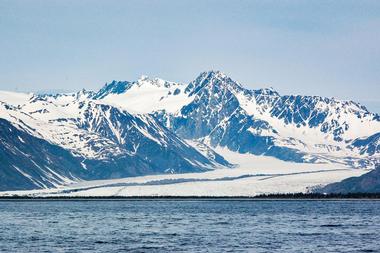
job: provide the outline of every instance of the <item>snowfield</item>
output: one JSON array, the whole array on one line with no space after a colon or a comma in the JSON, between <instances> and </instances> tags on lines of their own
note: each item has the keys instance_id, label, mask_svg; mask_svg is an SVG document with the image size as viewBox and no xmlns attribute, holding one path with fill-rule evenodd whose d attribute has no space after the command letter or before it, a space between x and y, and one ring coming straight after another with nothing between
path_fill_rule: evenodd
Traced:
<instances>
[{"instance_id":1,"label":"snowfield","mask_svg":"<svg viewBox=\"0 0 380 253\"><path fill-rule=\"evenodd\" d=\"M354 169L334 164L312 164L285 162L274 158L232 152L224 148L217 148L216 151L232 163L237 164L236 168L228 169L217 169L212 171L200 173L174 174L136 177L107 180L84 181L52 189L0 192L0 196L8 196L12 195L45 197L50 196L74 196L78 197L85 196L166 196L250 196L272 193L290 193L307 192L313 188L342 180L349 177L359 176L369 171L361 169Z\"/></svg>"},{"instance_id":2,"label":"snowfield","mask_svg":"<svg viewBox=\"0 0 380 253\"><path fill-rule=\"evenodd\" d=\"M150 80L145 76L142 76L127 92L120 94L110 94L99 100L103 103L106 103L116 107L120 107L131 113L151 113L160 110L165 110L170 113L174 113L181 109L185 105L190 103L193 98L188 96L183 92L187 85L178 83L170 82L157 78Z\"/></svg>"}]
</instances>

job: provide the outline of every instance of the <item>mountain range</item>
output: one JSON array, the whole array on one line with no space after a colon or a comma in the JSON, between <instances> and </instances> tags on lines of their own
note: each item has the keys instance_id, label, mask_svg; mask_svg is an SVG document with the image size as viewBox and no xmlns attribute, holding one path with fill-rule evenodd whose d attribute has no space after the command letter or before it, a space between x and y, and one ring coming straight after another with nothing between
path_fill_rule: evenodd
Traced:
<instances>
[{"instance_id":1,"label":"mountain range","mask_svg":"<svg viewBox=\"0 0 380 253\"><path fill-rule=\"evenodd\" d=\"M208 71L202 73L187 85L144 76L136 81L112 81L96 92L82 90L76 93L42 95L7 92L0 92L0 190L36 189L54 187L83 180L110 179L134 176L173 173L203 172L225 168L235 168L233 164L216 151L220 147L237 153L271 157L290 162L312 164L335 164L360 169L374 169L380 161L380 115L370 112L359 103L317 96L281 95L272 88L249 89L219 71Z\"/></svg>"}]
</instances>

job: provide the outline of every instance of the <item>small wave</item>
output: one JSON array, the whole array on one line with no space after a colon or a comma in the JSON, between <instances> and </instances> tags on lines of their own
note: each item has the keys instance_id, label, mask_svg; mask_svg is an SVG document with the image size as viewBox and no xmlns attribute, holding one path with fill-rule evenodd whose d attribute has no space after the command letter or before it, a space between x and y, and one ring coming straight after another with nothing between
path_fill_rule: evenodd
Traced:
<instances>
[{"instance_id":1,"label":"small wave","mask_svg":"<svg viewBox=\"0 0 380 253\"><path fill-rule=\"evenodd\" d=\"M341 227L344 225L340 224L325 224L323 225L319 226L321 227Z\"/></svg>"}]
</instances>

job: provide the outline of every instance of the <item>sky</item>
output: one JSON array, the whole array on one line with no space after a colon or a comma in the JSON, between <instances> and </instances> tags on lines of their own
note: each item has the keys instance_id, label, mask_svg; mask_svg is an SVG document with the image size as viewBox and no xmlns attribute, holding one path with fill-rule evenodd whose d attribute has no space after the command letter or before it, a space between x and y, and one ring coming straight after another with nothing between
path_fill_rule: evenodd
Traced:
<instances>
[{"instance_id":1,"label":"sky","mask_svg":"<svg viewBox=\"0 0 380 253\"><path fill-rule=\"evenodd\" d=\"M208 70L220 70L250 89L272 87L282 94L318 95L359 101L372 111L380 113L380 1L352 1L348 0L324 1L254 1L192 0L187 1L103 0L77 1L0 0L0 90L22 91L57 90L77 90L82 89L97 90L107 82L114 80L136 80L142 75L187 83L194 79L200 72Z\"/></svg>"}]
</instances>

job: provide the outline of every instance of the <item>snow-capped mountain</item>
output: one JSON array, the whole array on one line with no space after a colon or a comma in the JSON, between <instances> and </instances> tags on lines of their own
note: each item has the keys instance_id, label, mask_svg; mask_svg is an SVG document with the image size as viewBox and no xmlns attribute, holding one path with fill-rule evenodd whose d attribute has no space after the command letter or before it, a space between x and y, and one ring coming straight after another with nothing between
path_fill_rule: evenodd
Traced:
<instances>
[{"instance_id":1,"label":"snow-capped mountain","mask_svg":"<svg viewBox=\"0 0 380 253\"><path fill-rule=\"evenodd\" d=\"M362 167L373 168L375 164L379 162L378 146L376 141L371 142L369 150L377 150L372 152L364 152L365 148L359 140L369 138L374 139L380 131L380 116L370 112L363 106L352 101L346 101L316 96L283 96L272 89L260 89L254 90L246 89L242 85L219 71L208 71L200 74L195 80L188 84L173 83L157 79L142 78L135 82L112 82L96 94L93 98L99 98L102 102L112 104L131 111L142 113L150 113L180 136L186 139L198 140L213 147L222 146L241 153L250 153L258 155L267 155L290 161L319 163L334 162L346 164L356 167ZM121 90L112 87L119 87L127 83Z\"/></svg>"},{"instance_id":2,"label":"snow-capped mountain","mask_svg":"<svg viewBox=\"0 0 380 253\"><path fill-rule=\"evenodd\" d=\"M202 73L188 84L165 81L158 78L151 79L145 76L136 81L113 81L96 92L82 90L76 93L48 95L40 95L6 92L0 92L0 117L3 121L2 135L9 134L7 129L13 129L12 138L2 138L1 147L4 151L0 158L6 166L1 180L21 182L24 188L50 187L74 181L118 178L141 175L206 171L218 168L233 168L232 164L214 150L226 149L238 153L275 157L283 161L303 163L333 164L361 168L374 168L380 161L379 137L380 133L380 117L355 102L315 96L283 96L271 88L250 90L219 71L208 71ZM64 154L68 162L57 166L59 154ZM48 162L35 158L39 151L46 155ZM5 184L7 189L20 189L12 184ZM23 144L17 135L28 144ZM27 157L34 157L29 162Z\"/></svg>"},{"instance_id":3,"label":"snow-capped mountain","mask_svg":"<svg viewBox=\"0 0 380 253\"><path fill-rule=\"evenodd\" d=\"M6 92L0 93L0 113L1 117L18 129L28 135L48 141L52 145L58 146L73 155L80 165L82 173L73 173L73 178L78 180L105 179L140 175L168 173L199 172L226 166L231 166L228 162L211 150L207 152L199 151L162 125L153 117L149 115L131 114L124 110L90 99L91 92L82 91L74 94L44 95L23 94ZM2 156L3 161L9 162L10 167L18 167L10 161L17 160L17 153L14 157ZM52 184L36 184L36 187L52 186ZM34 145L29 145L32 150ZM43 166L37 162L37 166Z\"/></svg>"}]
</instances>

